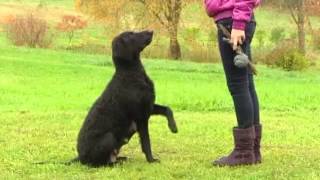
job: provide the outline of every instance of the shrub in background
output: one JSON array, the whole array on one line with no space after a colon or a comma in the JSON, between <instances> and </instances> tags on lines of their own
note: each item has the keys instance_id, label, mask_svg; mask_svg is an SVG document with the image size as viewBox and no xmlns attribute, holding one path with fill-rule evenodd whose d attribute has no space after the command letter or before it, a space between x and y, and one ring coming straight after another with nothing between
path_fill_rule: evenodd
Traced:
<instances>
[{"instance_id":1,"label":"shrub in background","mask_svg":"<svg viewBox=\"0 0 320 180\"><path fill-rule=\"evenodd\" d=\"M184 30L182 30L181 34L183 39L186 41L191 42L196 40L200 38L200 35L201 29L197 27L189 27L185 28Z\"/></svg>"},{"instance_id":2,"label":"shrub in background","mask_svg":"<svg viewBox=\"0 0 320 180\"><path fill-rule=\"evenodd\" d=\"M101 44L101 43L99 40L99 39L93 37L87 34L83 34L85 35L82 35L81 39L73 43L72 44L72 45L68 47L68 50L79 53L98 54L111 54L111 51L107 51L107 48L105 44ZM64 49L65 49L65 47L61 47Z\"/></svg>"},{"instance_id":3,"label":"shrub in background","mask_svg":"<svg viewBox=\"0 0 320 180\"><path fill-rule=\"evenodd\" d=\"M23 16L19 16L13 19L8 23L7 28L7 36L8 38L14 45L19 46L27 46L33 48L39 47L42 48L46 48L50 46L52 42L52 35L49 35L49 31L48 33L49 28L47 22L44 20L39 18L32 14L31 14Z\"/></svg>"},{"instance_id":4,"label":"shrub in background","mask_svg":"<svg viewBox=\"0 0 320 180\"><path fill-rule=\"evenodd\" d=\"M291 49L290 51L277 61L276 60L276 65L279 67L283 68L285 70L290 71L294 70L299 71L306 69L309 65L309 60L303 54L298 51L298 49Z\"/></svg>"},{"instance_id":5,"label":"shrub in background","mask_svg":"<svg viewBox=\"0 0 320 180\"><path fill-rule=\"evenodd\" d=\"M258 30L257 32L256 30L255 37L256 41L257 39L258 44L258 48L264 48L266 44L266 39L267 35L266 31L262 30Z\"/></svg>"},{"instance_id":6,"label":"shrub in background","mask_svg":"<svg viewBox=\"0 0 320 180\"><path fill-rule=\"evenodd\" d=\"M316 30L314 30L312 37L313 46L316 50L320 50L320 29Z\"/></svg>"},{"instance_id":7,"label":"shrub in background","mask_svg":"<svg viewBox=\"0 0 320 180\"><path fill-rule=\"evenodd\" d=\"M7 25L11 24L16 20L16 16L11 14L7 14L9 15L6 15L0 19L0 24Z\"/></svg>"},{"instance_id":8,"label":"shrub in background","mask_svg":"<svg viewBox=\"0 0 320 180\"><path fill-rule=\"evenodd\" d=\"M280 43L266 56L265 63L270 66L277 67L279 67L285 70L290 71L300 71L307 68L309 66L310 62L307 58L306 56L299 52L299 49L295 46L296 42L292 40L286 40Z\"/></svg>"},{"instance_id":9,"label":"shrub in background","mask_svg":"<svg viewBox=\"0 0 320 180\"><path fill-rule=\"evenodd\" d=\"M75 31L83 29L86 27L87 27L87 21L82 19L80 16L68 15L64 15L61 20L56 27L56 29L60 31L65 32L67 33L69 48L71 47L72 39L74 38L75 32Z\"/></svg>"},{"instance_id":10,"label":"shrub in background","mask_svg":"<svg viewBox=\"0 0 320 180\"><path fill-rule=\"evenodd\" d=\"M267 64L270 62L265 62L269 60L266 58L272 50L272 48L268 47L263 47L261 48L252 48L252 57L253 63L258 64Z\"/></svg>"},{"instance_id":11,"label":"shrub in background","mask_svg":"<svg viewBox=\"0 0 320 180\"><path fill-rule=\"evenodd\" d=\"M285 28L279 27L275 27L277 28L273 28L271 31L270 41L275 44L276 44L285 38Z\"/></svg>"},{"instance_id":12,"label":"shrub in background","mask_svg":"<svg viewBox=\"0 0 320 180\"><path fill-rule=\"evenodd\" d=\"M217 49L216 44L217 46L217 40L216 31L213 27L208 33L204 34L200 33L203 31L199 28L197 27L193 27L191 28L187 28L182 31L181 36L183 40L182 47L182 58L185 59L197 62L218 62L220 58Z\"/></svg>"}]
</instances>

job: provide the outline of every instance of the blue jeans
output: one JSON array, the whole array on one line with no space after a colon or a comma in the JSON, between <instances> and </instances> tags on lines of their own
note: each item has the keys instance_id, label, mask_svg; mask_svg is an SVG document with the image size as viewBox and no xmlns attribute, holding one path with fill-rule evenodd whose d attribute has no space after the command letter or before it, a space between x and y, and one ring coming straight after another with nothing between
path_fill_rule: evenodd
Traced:
<instances>
[{"instance_id":1,"label":"blue jeans","mask_svg":"<svg viewBox=\"0 0 320 180\"><path fill-rule=\"evenodd\" d=\"M252 72L249 68L239 68L234 65L233 60L236 54L235 53L230 45L221 38L225 37L221 30L218 27L218 40L220 53L223 65L228 87L230 93L233 99L238 125L238 128L246 128L250 127L255 124L256 125L260 124L259 105L257 94L255 90L254 80ZM253 18L246 26L245 33L246 39L242 46L243 50L248 56L251 61L251 49L250 45L255 31L256 23ZM231 32L232 24L232 18L220 20L217 23L221 24L225 27Z\"/></svg>"}]
</instances>

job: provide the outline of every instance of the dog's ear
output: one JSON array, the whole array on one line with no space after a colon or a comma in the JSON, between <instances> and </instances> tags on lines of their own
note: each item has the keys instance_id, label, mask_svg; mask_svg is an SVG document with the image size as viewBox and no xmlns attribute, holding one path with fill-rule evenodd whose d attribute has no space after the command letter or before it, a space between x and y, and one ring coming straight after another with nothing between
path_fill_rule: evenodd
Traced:
<instances>
[{"instance_id":1,"label":"dog's ear","mask_svg":"<svg viewBox=\"0 0 320 180\"><path fill-rule=\"evenodd\" d=\"M126 60L129 59L130 59L131 55L127 46L127 42L124 41L129 41L123 38L118 38L116 39L112 42L112 54L113 58Z\"/></svg>"}]
</instances>

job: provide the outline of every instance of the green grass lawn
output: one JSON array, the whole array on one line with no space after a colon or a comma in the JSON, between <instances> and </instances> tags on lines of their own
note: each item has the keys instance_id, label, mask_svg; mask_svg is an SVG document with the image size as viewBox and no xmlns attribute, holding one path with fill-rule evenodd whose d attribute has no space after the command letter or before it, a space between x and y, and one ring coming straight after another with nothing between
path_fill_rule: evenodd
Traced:
<instances>
[{"instance_id":1,"label":"green grass lawn","mask_svg":"<svg viewBox=\"0 0 320 180\"><path fill-rule=\"evenodd\" d=\"M235 119L230 98L226 87L221 64L204 64L182 63L165 60L145 60L144 64L148 73L155 83L157 94L157 102L171 106L174 111L179 130L179 134L171 134L166 126L165 118L153 117L150 121L150 131L154 156L161 159L161 164L148 164L141 152L137 135L122 150L121 154L130 158L125 164L110 168L91 169L79 164L68 166L56 164L35 165L31 163L41 161L64 162L74 157L77 133L88 110L111 77L114 71L110 57L96 55L76 54L64 51L18 48L0 44L0 152L0 179L189 179L311 179L320 179L320 173L320 130L320 77L318 69L304 72L289 72L258 66L259 72L256 83L262 109L261 118L264 125L263 147L264 163L258 166L231 168L217 168L210 165L213 159L230 152L232 145L231 129L235 124Z\"/></svg>"}]
</instances>

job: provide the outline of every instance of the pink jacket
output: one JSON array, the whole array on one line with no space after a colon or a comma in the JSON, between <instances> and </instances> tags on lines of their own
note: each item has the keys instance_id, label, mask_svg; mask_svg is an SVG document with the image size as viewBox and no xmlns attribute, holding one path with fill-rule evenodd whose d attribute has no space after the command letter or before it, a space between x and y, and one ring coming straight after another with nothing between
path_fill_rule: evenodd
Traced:
<instances>
[{"instance_id":1,"label":"pink jacket","mask_svg":"<svg viewBox=\"0 0 320 180\"><path fill-rule=\"evenodd\" d=\"M204 0L205 7L207 12L208 16L213 17L214 17L215 21L217 21L221 19L228 18L232 17L233 21L233 28L242 30L245 29L246 22L250 21L252 13L253 13L253 9L259 5L261 0Z\"/></svg>"}]
</instances>

